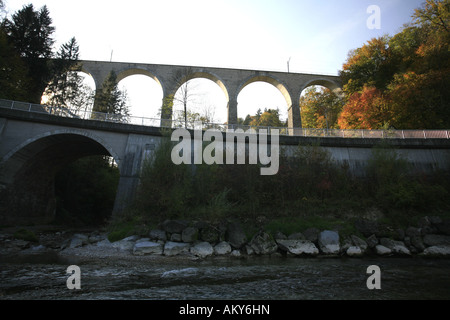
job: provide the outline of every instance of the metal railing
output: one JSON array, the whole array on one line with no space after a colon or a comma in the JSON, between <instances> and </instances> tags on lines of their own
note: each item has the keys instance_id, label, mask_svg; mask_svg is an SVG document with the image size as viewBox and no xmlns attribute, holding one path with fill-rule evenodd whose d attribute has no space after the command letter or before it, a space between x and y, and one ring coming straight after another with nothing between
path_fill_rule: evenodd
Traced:
<instances>
[{"instance_id":1,"label":"metal railing","mask_svg":"<svg viewBox=\"0 0 450 320\"><path fill-rule=\"evenodd\" d=\"M357 138L372 139L370 138L403 139L450 139L450 130L358 130L336 129L319 129L297 128L275 127L262 127L233 124L203 123L202 130L213 129L223 131L241 129L245 131L252 129L258 132L262 130L278 129L280 135L291 136L314 137ZM1 99L0 100L0 108L19 110L35 113L40 113L63 117L119 123L143 126L148 126L166 128L180 128L197 129L193 121L184 122L179 120L163 119L119 115L106 113L94 112L90 110L80 110L70 109L63 107L51 106Z\"/></svg>"}]
</instances>

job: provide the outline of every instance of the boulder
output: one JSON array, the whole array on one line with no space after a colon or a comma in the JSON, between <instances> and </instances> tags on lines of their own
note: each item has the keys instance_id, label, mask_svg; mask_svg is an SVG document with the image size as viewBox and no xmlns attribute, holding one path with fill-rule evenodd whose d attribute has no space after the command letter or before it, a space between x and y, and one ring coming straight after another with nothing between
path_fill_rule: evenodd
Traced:
<instances>
[{"instance_id":1,"label":"boulder","mask_svg":"<svg viewBox=\"0 0 450 320\"><path fill-rule=\"evenodd\" d=\"M165 231L160 229L154 229L149 232L149 238L152 240L158 240L165 241L167 240L167 236Z\"/></svg>"},{"instance_id":2,"label":"boulder","mask_svg":"<svg viewBox=\"0 0 450 320\"><path fill-rule=\"evenodd\" d=\"M368 246L367 242L360 238L355 235L352 235L351 237L352 243L353 241L354 246L359 247L362 251L363 253L367 251L368 250Z\"/></svg>"},{"instance_id":3,"label":"boulder","mask_svg":"<svg viewBox=\"0 0 450 320\"><path fill-rule=\"evenodd\" d=\"M421 230L418 228L412 227L408 227L405 232L406 236L410 237L410 238L418 236L421 236Z\"/></svg>"},{"instance_id":4,"label":"boulder","mask_svg":"<svg viewBox=\"0 0 450 320\"><path fill-rule=\"evenodd\" d=\"M246 244L247 240L247 238L240 224L238 223L233 222L228 225L226 233L226 239L231 246L236 249L239 249Z\"/></svg>"},{"instance_id":5,"label":"boulder","mask_svg":"<svg viewBox=\"0 0 450 320\"><path fill-rule=\"evenodd\" d=\"M205 241L203 242L215 243L219 242L219 232L217 229L210 225L208 225L200 230L200 234L199 236L200 240Z\"/></svg>"},{"instance_id":6,"label":"boulder","mask_svg":"<svg viewBox=\"0 0 450 320\"><path fill-rule=\"evenodd\" d=\"M182 241L186 243L192 243L198 240L198 229L193 227L187 227L187 228L183 230L181 237L182 237Z\"/></svg>"},{"instance_id":7,"label":"boulder","mask_svg":"<svg viewBox=\"0 0 450 320\"><path fill-rule=\"evenodd\" d=\"M428 246L446 246L450 245L450 236L444 235L428 234L423 237L423 243Z\"/></svg>"},{"instance_id":8,"label":"boulder","mask_svg":"<svg viewBox=\"0 0 450 320\"><path fill-rule=\"evenodd\" d=\"M271 254L276 252L278 248L277 244L270 235L264 232L260 232L254 236L250 243L250 245L253 249L255 252L255 254L262 255Z\"/></svg>"},{"instance_id":9,"label":"boulder","mask_svg":"<svg viewBox=\"0 0 450 320\"><path fill-rule=\"evenodd\" d=\"M134 248L135 242L131 240L130 240L122 239L124 240L117 241L112 243L112 247L122 251L130 251Z\"/></svg>"},{"instance_id":10,"label":"boulder","mask_svg":"<svg viewBox=\"0 0 450 320\"><path fill-rule=\"evenodd\" d=\"M294 233L290 235L289 235L288 239L291 240L305 240L305 238L303 234L299 232L298 233Z\"/></svg>"},{"instance_id":11,"label":"boulder","mask_svg":"<svg viewBox=\"0 0 450 320\"><path fill-rule=\"evenodd\" d=\"M340 250L339 237L339 236L338 232L334 231L325 230L320 233L318 239L319 247L321 251L325 254L338 254Z\"/></svg>"},{"instance_id":12,"label":"boulder","mask_svg":"<svg viewBox=\"0 0 450 320\"><path fill-rule=\"evenodd\" d=\"M384 238L380 239L380 244L388 248L394 253L402 255L411 255L410 251L405 245L402 241L397 241L387 238Z\"/></svg>"},{"instance_id":13,"label":"boulder","mask_svg":"<svg viewBox=\"0 0 450 320\"><path fill-rule=\"evenodd\" d=\"M105 239L96 243L96 246L99 247L107 248L112 247L112 243L107 239Z\"/></svg>"},{"instance_id":14,"label":"boulder","mask_svg":"<svg viewBox=\"0 0 450 320\"><path fill-rule=\"evenodd\" d=\"M164 244L164 250L163 252L165 256L174 256L180 254L184 252L188 252L189 250L190 244L186 243L174 242L169 241Z\"/></svg>"},{"instance_id":15,"label":"boulder","mask_svg":"<svg viewBox=\"0 0 450 320\"><path fill-rule=\"evenodd\" d=\"M364 252L361 247L356 246L352 246L347 249L346 254L351 257L359 257L363 255L364 253Z\"/></svg>"},{"instance_id":16,"label":"boulder","mask_svg":"<svg viewBox=\"0 0 450 320\"><path fill-rule=\"evenodd\" d=\"M425 249L426 248L424 244L421 236L412 236L414 237L410 237L410 242L411 246L413 246L417 251L418 252L423 252Z\"/></svg>"},{"instance_id":17,"label":"boulder","mask_svg":"<svg viewBox=\"0 0 450 320\"><path fill-rule=\"evenodd\" d=\"M450 255L450 246L446 245L441 245L439 246L432 246L427 248L423 251L422 255L426 256L435 257L449 257Z\"/></svg>"},{"instance_id":18,"label":"boulder","mask_svg":"<svg viewBox=\"0 0 450 320\"><path fill-rule=\"evenodd\" d=\"M89 240L88 241L88 236L83 234L74 234L71 240L70 241L69 248L75 248L80 247L84 245L88 244Z\"/></svg>"},{"instance_id":19,"label":"boulder","mask_svg":"<svg viewBox=\"0 0 450 320\"><path fill-rule=\"evenodd\" d=\"M196 256L203 258L210 256L214 253L214 249L213 248L209 242L200 242L190 248L190 252Z\"/></svg>"},{"instance_id":20,"label":"boulder","mask_svg":"<svg viewBox=\"0 0 450 320\"><path fill-rule=\"evenodd\" d=\"M179 233L174 233L170 235L170 241L175 242L182 242L182 235Z\"/></svg>"},{"instance_id":21,"label":"boulder","mask_svg":"<svg viewBox=\"0 0 450 320\"><path fill-rule=\"evenodd\" d=\"M214 253L217 255L225 255L231 253L232 249L229 243L224 241L221 242L215 246L214 247Z\"/></svg>"},{"instance_id":22,"label":"boulder","mask_svg":"<svg viewBox=\"0 0 450 320\"><path fill-rule=\"evenodd\" d=\"M367 238L367 243L369 247L373 249L377 244L378 246L379 241L377 237L374 235L372 235Z\"/></svg>"},{"instance_id":23,"label":"boulder","mask_svg":"<svg viewBox=\"0 0 450 320\"><path fill-rule=\"evenodd\" d=\"M276 241L278 245L279 248L284 251L296 255L303 255L301 254L310 255L315 255L319 254L319 251L317 247L311 241L307 240L289 240L277 239Z\"/></svg>"},{"instance_id":24,"label":"boulder","mask_svg":"<svg viewBox=\"0 0 450 320\"><path fill-rule=\"evenodd\" d=\"M320 230L316 228L309 228L303 232L303 234L305 238L305 240L308 240L315 243L318 241L318 236L320 232Z\"/></svg>"},{"instance_id":25,"label":"boulder","mask_svg":"<svg viewBox=\"0 0 450 320\"><path fill-rule=\"evenodd\" d=\"M382 256L391 254L392 252L392 250L387 247L386 247L382 245L376 245L375 248L375 250L378 255L382 255Z\"/></svg>"},{"instance_id":26,"label":"boulder","mask_svg":"<svg viewBox=\"0 0 450 320\"><path fill-rule=\"evenodd\" d=\"M374 234L376 234L375 235L379 233L379 227L378 222L365 219L359 219L355 222L355 226L358 231L366 237L368 237Z\"/></svg>"},{"instance_id":27,"label":"boulder","mask_svg":"<svg viewBox=\"0 0 450 320\"><path fill-rule=\"evenodd\" d=\"M281 232L280 233L279 231L275 233L274 238L275 239L287 239L287 236Z\"/></svg>"},{"instance_id":28,"label":"boulder","mask_svg":"<svg viewBox=\"0 0 450 320\"><path fill-rule=\"evenodd\" d=\"M238 250L233 250L230 254L232 257L236 257L237 258L241 257L241 252Z\"/></svg>"},{"instance_id":29,"label":"boulder","mask_svg":"<svg viewBox=\"0 0 450 320\"><path fill-rule=\"evenodd\" d=\"M151 255L149 254L161 255L163 252L163 245L160 243L153 242L149 241L141 241L143 242L138 242L134 245L133 250L133 254L136 255Z\"/></svg>"},{"instance_id":30,"label":"boulder","mask_svg":"<svg viewBox=\"0 0 450 320\"><path fill-rule=\"evenodd\" d=\"M180 220L167 220L163 222L161 227L162 227L163 230L171 234L173 233L177 233L181 234L184 229L188 226L187 222Z\"/></svg>"}]
</instances>

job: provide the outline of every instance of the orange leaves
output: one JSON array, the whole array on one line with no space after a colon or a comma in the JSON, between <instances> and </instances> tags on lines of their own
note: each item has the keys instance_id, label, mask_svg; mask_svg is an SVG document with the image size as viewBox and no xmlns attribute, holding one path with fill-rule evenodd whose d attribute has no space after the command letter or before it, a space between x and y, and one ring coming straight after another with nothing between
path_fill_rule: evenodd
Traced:
<instances>
[{"instance_id":1,"label":"orange leaves","mask_svg":"<svg viewBox=\"0 0 450 320\"><path fill-rule=\"evenodd\" d=\"M378 129L384 126L389 120L388 102L380 90L374 87L364 87L361 92L357 92L352 94L343 109L338 120L338 124L341 129Z\"/></svg>"}]
</instances>

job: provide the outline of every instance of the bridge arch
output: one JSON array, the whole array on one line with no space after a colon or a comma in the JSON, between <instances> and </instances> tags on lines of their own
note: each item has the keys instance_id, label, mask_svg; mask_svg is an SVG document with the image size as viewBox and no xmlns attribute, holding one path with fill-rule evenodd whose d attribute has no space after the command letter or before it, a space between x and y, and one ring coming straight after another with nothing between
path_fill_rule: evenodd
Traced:
<instances>
[{"instance_id":1,"label":"bridge arch","mask_svg":"<svg viewBox=\"0 0 450 320\"><path fill-rule=\"evenodd\" d=\"M131 68L118 72L117 77L117 82L119 82L130 76L137 75L142 75L147 76L154 80L161 88L163 92L163 94L165 93L165 89L162 83L158 77L153 73L148 70L139 68Z\"/></svg>"},{"instance_id":2,"label":"bridge arch","mask_svg":"<svg viewBox=\"0 0 450 320\"><path fill-rule=\"evenodd\" d=\"M266 75L255 75L257 76L252 76L243 81L243 82L239 87L236 94L236 99L240 92L247 86L255 82L265 82L270 84L277 88L281 93L285 99L286 100L287 108L289 109L292 105L292 99L290 94L288 90L285 85L281 81L277 79L272 76Z\"/></svg>"},{"instance_id":3,"label":"bridge arch","mask_svg":"<svg viewBox=\"0 0 450 320\"><path fill-rule=\"evenodd\" d=\"M323 78L319 78L308 81L301 89L300 92L301 94L303 91L309 87L314 86L322 86L327 88L333 92L338 95L342 95L343 94L341 84L335 81Z\"/></svg>"},{"instance_id":4,"label":"bridge arch","mask_svg":"<svg viewBox=\"0 0 450 320\"><path fill-rule=\"evenodd\" d=\"M196 79L205 79L210 80L218 85L222 90L226 98L227 102L229 101L229 92L223 81L220 78L220 77L208 71L198 71L192 70L194 71L187 73L181 81L178 81L179 85L173 88L171 94L175 94L181 86L183 84L187 82L188 81Z\"/></svg>"},{"instance_id":5,"label":"bridge arch","mask_svg":"<svg viewBox=\"0 0 450 320\"><path fill-rule=\"evenodd\" d=\"M35 223L47 223L53 220L56 212L55 185L55 178L57 174L63 167L76 160L87 156L100 155L110 156L114 158L117 164L120 164L120 159L117 153L101 139L87 132L74 129L60 130L43 133L25 141L9 152L2 161L3 173L0 183L7 188L7 208L15 208L8 214L13 216L1 216L1 220L25 221Z\"/></svg>"}]
</instances>

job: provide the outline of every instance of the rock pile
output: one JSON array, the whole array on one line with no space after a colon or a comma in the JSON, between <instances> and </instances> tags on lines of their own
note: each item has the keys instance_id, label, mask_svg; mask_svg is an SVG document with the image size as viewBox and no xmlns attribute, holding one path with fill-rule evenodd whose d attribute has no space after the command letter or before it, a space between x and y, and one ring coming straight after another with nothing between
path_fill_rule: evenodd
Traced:
<instances>
[{"instance_id":1,"label":"rock pile","mask_svg":"<svg viewBox=\"0 0 450 320\"><path fill-rule=\"evenodd\" d=\"M417 226L409 227L404 230L395 230L374 221L361 219L356 221L355 226L361 236L351 235L342 239L338 231L312 228L288 236L278 232L273 235L260 231L249 239L240 224L235 222L215 226L205 223L199 223L191 224L185 221L177 220L167 220L156 229L150 231L146 237L132 236L113 243L109 242L105 235L93 234L76 234L64 241L59 249L82 247L88 245L99 247L110 248L138 256L151 255L161 255L168 256L187 255L203 258L211 256L224 256L239 257L253 255L271 255L275 254L289 256L338 256L361 257L367 255L392 256L408 256L417 255L429 257L450 257L450 220L444 221L438 217L425 217L419 221ZM4 239L9 247L16 246L23 250L32 246L25 241L14 239Z\"/></svg>"}]
</instances>

